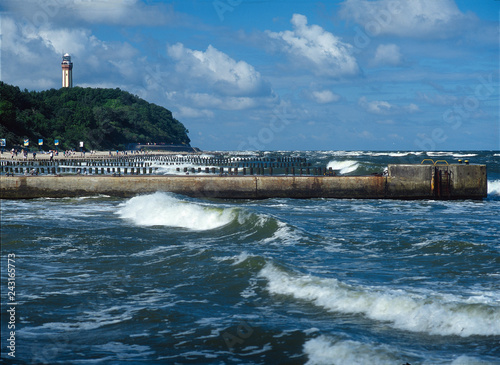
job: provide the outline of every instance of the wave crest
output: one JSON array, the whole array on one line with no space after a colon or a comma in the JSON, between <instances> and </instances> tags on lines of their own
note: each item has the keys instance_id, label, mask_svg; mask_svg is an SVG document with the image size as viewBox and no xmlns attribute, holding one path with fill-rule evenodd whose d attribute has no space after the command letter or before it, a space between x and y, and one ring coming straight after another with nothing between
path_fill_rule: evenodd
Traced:
<instances>
[{"instance_id":1,"label":"wave crest","mask_svg":"<svg viewBox=\"0 0 500 365\"><path fill-rule=\"evenodd\" d=\"M500 194L500 180L494 180L492 181L488 181L488 195L492 195L499 196Z\"/></svg>"},{"instance_id":2,"label":"wave crest","mask_svg":"<svg viewBox=\"0 0 500 365\"><path fill-rule=\"evenodd\" d=\"M359 166L359 162L354 160L345 160L341 161L335 160L331 160L327 165L327 169L332 168L332 170L339 171L340 174L346 174L355 171Z\"/></svg>"},{"instance_id":3,"label":"wave crest","mask_svg":"<svg viewBox=\"0 0 500 365\"><path fill-rule=\"evenodd\" d=\"M323 335L305 342L304 351L307 355L309 359L306 365L323 365L332 364L332 359L335 359L335 364L341 365L360 364L397 364L399 359L387 346L362 343L350 340L344 340L336 341Z\"/></svg>"},{"instance_id":4,"label":"wave crest","mask_svg":"<svg viewBox=\"0 0 500 365\"><path fill-rule=\"evenodd\" d=\"M138 196L130 199L121 205L117 213L122 219L130 220L135 224L139 226L165 226L183 228L200 231L219 228L230 223L237 217L237 213L235 209L214 207L193 203L179 199L172 195L162 192L158 192L153 194Z\"/></svg>"},{"instance_id":5,"label":"wave crest","mask_svg":"<svg viewBox=\"0 0 500 365\"><path fill-rule=\"evenodd\" d=\"M497 303L490 301L475 302L450 295L419 295L401 290L392 290L350 285L341 282L335 279L327 279L315 277L309 275L295 276L288 274L269 263L258 274L268 280L268 291L275 294L291 295L295 298L311 302L330 311L355 314L362 314L373 320L390 322L394 328L416 332L424 332L435 335L456 335L464 337L475 335L500 335L500 308Z\"/></svg>"}]
</instances>

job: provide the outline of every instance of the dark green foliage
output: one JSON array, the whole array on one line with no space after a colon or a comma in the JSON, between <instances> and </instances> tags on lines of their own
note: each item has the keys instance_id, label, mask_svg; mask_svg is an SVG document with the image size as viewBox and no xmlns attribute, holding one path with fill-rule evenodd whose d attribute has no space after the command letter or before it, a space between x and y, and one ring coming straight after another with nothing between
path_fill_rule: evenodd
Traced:
<instances>
[{"instance_id":1,"label":"dark green foliage","mask_svg":"<svg viewBox=\"0 0 500 365\"><path fill-rule=\"evenodd\" d=\"M86 149L102 150L111 149L122 149L129 143L144 143L189 144L188 132L184 125L174 118L169 110L154 104L149 103L138 97L119 89L79 88L81 87L55 89L39 92L22 91L17 87L0 82L0 138L6 138L8 146L22 145L24 138L30 138L30 146L36 146L39 138L44 139L44 148L49 149L54 148L54 140L58 139L60 143L59 148L64 149L78 148L80 140L84 142Z\"/></svg>"}]
</instances>

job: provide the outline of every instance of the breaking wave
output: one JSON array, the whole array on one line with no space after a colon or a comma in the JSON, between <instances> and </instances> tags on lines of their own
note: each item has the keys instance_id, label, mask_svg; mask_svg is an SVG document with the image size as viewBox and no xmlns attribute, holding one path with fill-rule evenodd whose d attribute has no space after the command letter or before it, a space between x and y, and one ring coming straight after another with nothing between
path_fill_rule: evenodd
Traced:
<instances>
[{"instance_id":1,"label":"breaking wave","mask_svg":"<svg viewBox=\"0 0 500 365\"><path fill-rule=\"evenodd\" d=\"M459 153L448 151L429 151L425 153L428 155L426 156L433 157L444 157L446 156L458 158L470 157L474 157L479 155L476 153Z\"/></svg>"},{"instance_id":2,"label":"breaking wave","mask_svg":"<svg viewBox=\"0 0 500 365\"><path fill-rule=\"evenodd\" d=\"M135 224L139 226L164 226L184 228L199 231L215 229L226 225L230 223L237 217L237 213L236 209L230 208L222 208L210 206L206 206L182 200L177 198L173 195L161 192L157 193L134 197L130 199L121 205L117 213L121 218L130 220Z\"/></svg>"},{"instance_id":3,"label":"breaking wave","mask_svg":"<svg viewBox=\"0 0 500 365\"><path fill-rule=\"evenodd\" d=\"M415 332L423 332L435 335L456 335L464 337L475 335L500 335L500 308L499 303L486 298L466 299L451 295L429 294L418 294L407 292L403 290L391 290L386 288L370 287L358 285L350 285L334 279L328 279L316 277L309 275L291 275L271 264L267 264L260 272L260 276L268 280L267 290L272 294L290 295L297 299L308 301L329 311L363 315L373 320L389 322L393 328Z\"/></svg>"},{"instance_id":4,"label":"breaking wave","mask_svg":"<svg viewBox=\"0 0 500 365\"><path fill-rule=\"evenodd\" d=\"M359 161L349 160L340 161L336 160L331 160L327 165L327 169L332 168L332 170L337 171L341 174L346 174L354 171L358 169L359 165Z\"/></svg>"},{"instance_id":5,"label":"breaking wave","mask_svg":"<svg viewBox=\"0 0 500 365\"><path fill-rule=\"evenodd\" d=\"M309 360L305 365L327 365L331 364L340 365L363 364L370 364L374 365L381 364L397 364L400 358L390 350L387 346L368 344L350 340L337 340L324 336L320 336L306 342L304 346L304 351ZM336 361L332 362L333 358Z\"/></svg>"},{"instance_id":6,"label":"breaking wave","mask_svg":"<svg viewBox=\"0 0 500 365\"><path fill-rule=\"evenodd\" d=\"M492 181L488 181L488 195L500 196L500 180L494 180Z\"/></svg>"}]
</instances>

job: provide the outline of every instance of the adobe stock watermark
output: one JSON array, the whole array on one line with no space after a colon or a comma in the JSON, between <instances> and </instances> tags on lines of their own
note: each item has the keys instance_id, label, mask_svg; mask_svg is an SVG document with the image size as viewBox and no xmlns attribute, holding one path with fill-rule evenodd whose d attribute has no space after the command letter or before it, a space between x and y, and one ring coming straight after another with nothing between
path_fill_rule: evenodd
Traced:
<instances>
[{"instance_id":1,"label":"adobe stock watermark","mask_svg":"<svg viewBox=\"0 0 500 365\"><path fill-rule=\"evenodd\" d=\"M495 74L491 73L485 77L483 76L478 77L478 81L472 93L465 97L461 103L457 103L442 113L442 121L450 128L455 131L461 127L466 120L470 119L473 113L478 111L482 102L489 98L495 92L494 82L493 78ZM436 127L431 132L430 136L421 136L413 141L417 147L424 151L428 151L435 150L438 144L445 142L449 137L444 128L440 127Z\"/></svg>"},{"instance_id":2,"label":"adobe stock watermark","mask_svg":"<svg viewBox=\"0 0 500 365\"><path fill-rule=\"evenodd\" d=\"M75 328L74 330L49 333L44 341L32 344L30 363L37 364L52 364L61 361L60 357L68 352L72 352L71 349L73 339L78 336L79 329ZM114 279L106 282L106 287L98 294L90 296L88 301L84 301L80 303L73 313L75 327L80 323L90 323L89 318L81 319L82 314L89 315L93 313L98 313L110 306L110 302L114 299L119 299L117 292L129 284L129 275L123 270L114 273Z\"/></svg>"},{"instance_id":3,"label":"adobe stock watermark","mask_svg":"<svg viewBox=\"0 0 500 365\"><path fill-rule=\"evenodd\" d=\"M49 24L51 18L54 18L59 13L60 9L67 5L63 0L47 0L49 1L37 2L38 8L29 18L23 16L23 19L27 25L25 29L29 34L34 35L38 35L38 29L42 28L45 25Z\"/></svg>"},{"instance_id":4,"label":"adobe stock watermark","mask_svg":"<svg viewBox=\"0 0 500 365\"><path fill-rule=\"evenodd\" d=\"M254 328L249 322L245 320L241 320L237 325L236 329L232 330L228 330L221 334L227 347L231 351L235 351L238 347L243 345L254 333Z\"/></svg>"},{"instance_id":5,"label":"adobe stock watermark","mask_svg":"<svg viewBox=\"0 0 500 365\"><path fill-rule=\"evenodd\" d=\"M293 116L291 114L287 114L286 107L282 106L283 107L277 107L273 110L272 115L268 124L259 130L256 136L249 136L246 141L242 141L238 146L238 150L242 151L247 150L262 150L266 149L266 146L272 143L276 137L277 134L285 130L286 127L291 124L290 120Z\"/></svg>"},{"instance_id":6,"label":"adobe stock watermark","mask_svg":"<svg viewBox=\"0 0 500 365\"><path fill-rule=\"evenodd\" d=\"M212 4L221 22L225 20L224 19L225 13L229 12L233 12L236 7L240 5L243 1L244 0L213 0Z\"/></svg>"},{"instance_id":7,"label":"adobe stock watermark","mask_svg":"<svg viewBox=\"0 0 500 365\"><path fill-rule=\"evenodd\" d=\"M353 27L355 34L353 42L354 48L353 52L358 53L367 47L368 47L371 42L373 37L380 35L386 27L387 27L393 22L394 16L400 14L402 10L400 1L392 1L387 3L387 7L379 10L370 14L370 20L366 23L362 29L358 26Z\"/></svg>"}]
</instances>

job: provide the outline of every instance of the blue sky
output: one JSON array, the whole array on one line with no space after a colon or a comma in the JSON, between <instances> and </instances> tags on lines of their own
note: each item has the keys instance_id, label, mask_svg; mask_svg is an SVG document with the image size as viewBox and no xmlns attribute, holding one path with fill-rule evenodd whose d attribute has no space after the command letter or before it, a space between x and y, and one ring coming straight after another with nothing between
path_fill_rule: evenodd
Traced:
<instances>
[{"instance_id":1,"label":"blue sky","mask_svg":"<svg viewBox=\"0 0 500 365\"><path fill-rule=\"evenodd\" d=\"M2 81L34 91L61 87L60 61L63 53L70 52L74 64L73 81L75 86L120 88L167 108L189 129L192 145L205 150L433 150L500 149L499 60L499 35L500 1L490 0L353 0L335 1L187 0L181 1L135 0L4 0L0 3L1 55L0 76Z\"/></svg>"}]
</instances>

